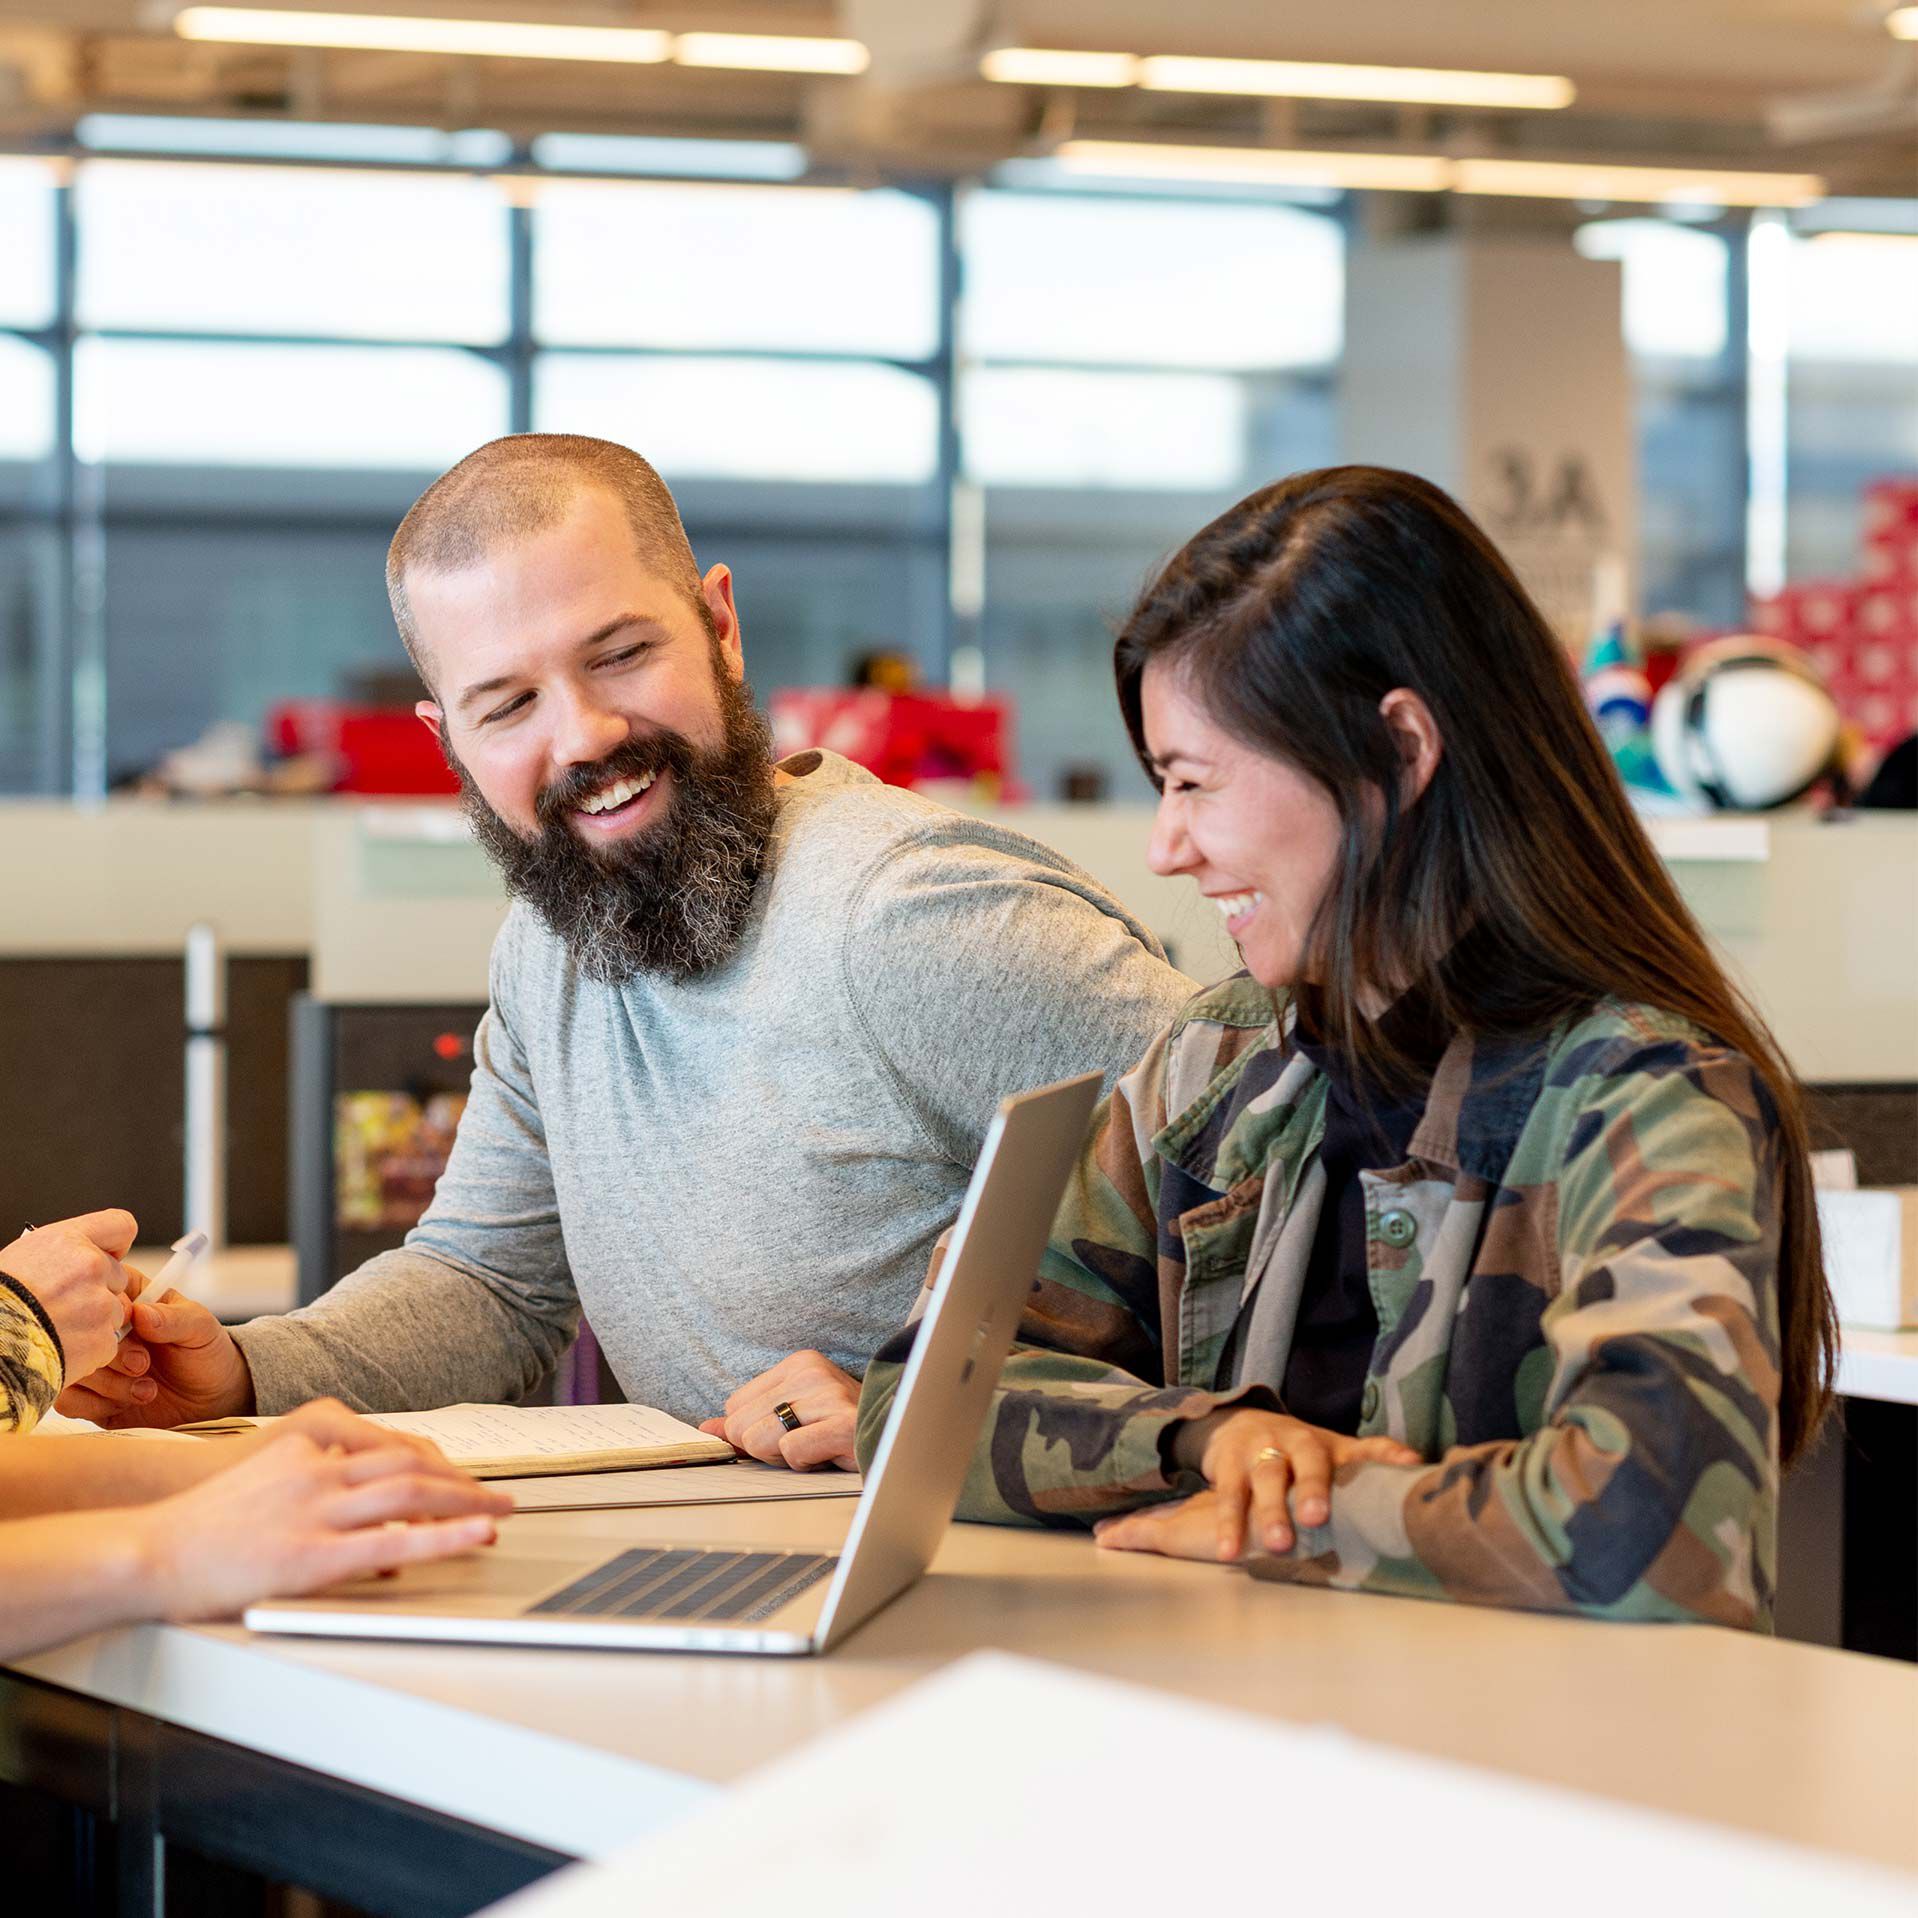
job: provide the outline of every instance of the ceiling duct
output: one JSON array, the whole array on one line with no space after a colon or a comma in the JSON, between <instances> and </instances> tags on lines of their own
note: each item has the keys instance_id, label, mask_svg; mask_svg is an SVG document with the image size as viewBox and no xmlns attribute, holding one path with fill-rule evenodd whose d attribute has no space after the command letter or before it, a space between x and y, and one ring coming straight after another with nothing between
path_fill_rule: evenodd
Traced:
<instances>
[{"instance_id":1,"label":"ceiling duct","mask_svg":"<svg viewBox=\"0 0 1918 1918\"><path fill-rule=\"evenodd\" d=\"M1790 146L1894 136L1918 132L1918 44L1890 48L1886 68L1880 79L1865 87L1779 96L1766 103L1765 124L1769 138L1775 145Z\"/></svg>"},{"instance_id":2,"label":"ceiling duct","mask_svg":"<svg viewBox=\"0 0 1918 1918\"><path fill-rule=\"evenodd\" d=\"M867 78L876 85L901 87L969 81L977 77L979 62L991 41L996 10L993 0L841 0L837 10L843 32L865 43L872 56Z\"/></svg>"}]
</instances>

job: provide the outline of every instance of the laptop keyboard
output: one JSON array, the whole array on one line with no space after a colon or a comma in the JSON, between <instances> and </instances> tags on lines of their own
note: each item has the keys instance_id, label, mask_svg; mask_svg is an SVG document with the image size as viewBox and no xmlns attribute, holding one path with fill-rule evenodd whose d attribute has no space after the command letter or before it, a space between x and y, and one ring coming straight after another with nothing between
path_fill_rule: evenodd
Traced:
<instances>
[{"instance_id":1,"label":"laptop keyboard","mask_svg":"<svg viewBox=\"0 0 1918 1918\"><path fill-rule=\"evenodd\" d=\"M529 1608L526 1616L551 1615L607 1617L668 1622L750 1623L759 1621L824 1578L838 1562L835 1556L794 1552L754 1552L692 1549L640 1548L624 1552Z\"/></svg>"}]
</instances>

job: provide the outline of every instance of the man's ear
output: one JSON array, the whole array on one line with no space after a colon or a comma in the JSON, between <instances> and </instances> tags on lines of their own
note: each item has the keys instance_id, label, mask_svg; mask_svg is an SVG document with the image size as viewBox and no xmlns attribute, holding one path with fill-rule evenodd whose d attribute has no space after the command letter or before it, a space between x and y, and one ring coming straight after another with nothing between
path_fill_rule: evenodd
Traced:
<instances>
[{"instance_id":1,"label":"man's ear","mask_svg":"<svg viewBox=\"0 0 1918 1918\"><path fill-rule=\"evenodd\" d=\"M1424 794L1443 754L1443 739L1431 710L1421 696L1407 687L1394 688L1381 699L1379 709L1397 749L1403 770L1401 804L1409 807Z\"/></svg>"},{"instance_id":2,"label":"man's ear","mask_svg":"<svg viewBox=\"0 0 1918 1918\"><path fill-rule=\"evenodd\" d=\"M728 567L722 563L709 568L701 583L701 596L712 619L721 655L726 659L729 675L737 680L744 676L742 633L734 596L733 578Z\"/></svg>"},{"instance_id":3,"label":"man's ear","mask_svg":"<svg viewBox=\"0 0 1918 1918\"><path fill-rule=\"evenodd\" d=\"M442 709L435 701L423 700L416 703L414 707L415 714L440 743L444 745L444 718Z\"/></svg>"}]
</instances>

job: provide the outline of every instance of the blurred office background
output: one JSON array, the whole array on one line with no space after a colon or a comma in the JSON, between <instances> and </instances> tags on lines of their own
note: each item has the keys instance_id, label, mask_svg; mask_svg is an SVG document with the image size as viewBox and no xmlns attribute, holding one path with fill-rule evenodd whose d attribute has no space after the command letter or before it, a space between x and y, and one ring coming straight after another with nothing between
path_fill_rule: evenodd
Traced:
<instances>
[{"instance_id":1,"label":"blurred office background","mask_svg":"<svg viewBox=\"0 0 1918 1918\"><path fill-rule=\"evenodd\" d=\"M437 472L498 433L563 428L634 444L674 486L698 557L735 568L754 687L772 703L845 687L862 660L917 677L969 804L1024 803L1014 821L1076 856L1138 908L1194 974L1235 963L1211 912L1143 867L1145 801L1110 691L1110 630L1153 567L1219 509L1281 473L1361 455L1419 467L1467 497L1580 648L1600 616L1669 640L1764 627L1806 644L1870 756L1918 724L1918 9L1835 0L1618 0L1598 11L1493 0L1246 6L1239 0L792 0L648 7L521 0L343 0L231 10L153 0L0 0L0 884L0 1094L17 1113L0 1201L26 1217L125 1202L163 1239L184 1225L180 951L194 920L217 926L229 998L225 1238L300 1250L308 1292L405 1227L432 1187L502 905L497 880L445 807L370 808L330 796L343 753L274 760L325 713L372 712L359 795L443 782L386 607L381 562L398 517ZM1868 1183L1918 1182L1918 867L1908 822L1825 832L1808 806L1756 830L1670 841L1679 882L1833 1109ZM160 766L175 793L289 785L299 799L165 804L137 795Z\"/></svg>"},{"instance_id":2,"label":"blurred office background","mask_svg":"<svg viewBox=\"0 0 1918 1918\"><path fill-rule=\"evenodd\" d=\"M756 688L839 684L862 652L903 651L933 686L957 677L1015 702L1020 776L1041 797L1089 766L1120 796L1144 796L1108 693L1109 624L1154 564L1216 510L1268 477L1339 458L1347 257L1370 238L1412 231L1517 235L1621 264L1637 474L1636 610L1723 630L1745 621L1750 590L1856 571L1864 484L1918 468L1918 197L1909 45L1852 0L1625 8L1603 28L1539 8L1355 5L1336 23L1284 7L1053 4L1024 12L882 3L628 10L408 4L407 15L758 30L800 36L799 65L858 31L867 71L818 73L262 45L175 32L176 9L0 0L0 650L0 792L98 796L225 721L256 731L271 706L403 667L381 590L381 555L395 520L432 475L493 434L556 427L629 440L678 492L697 554L737 569ZM1283 150L1495 151L1818 174L1821 193L1797 207L1348 191L1295 183L1070 169L1059 149L1086 138ZM1055 50L1367 60L1573 74L1572 105L1531 114L1310 100L1102 85L994 82L980 53L1012 41Z\"/></svg>"}]
</instances>

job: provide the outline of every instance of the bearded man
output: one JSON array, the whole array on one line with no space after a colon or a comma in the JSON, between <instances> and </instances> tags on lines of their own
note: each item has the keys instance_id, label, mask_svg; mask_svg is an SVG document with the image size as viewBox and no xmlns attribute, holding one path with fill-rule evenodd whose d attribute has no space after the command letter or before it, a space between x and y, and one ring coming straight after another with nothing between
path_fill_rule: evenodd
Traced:
<instances>
[{"instance_id":1,"label":"bearded man","mask_svg":"<svg viewBox=\"0 0 1918 1918\"><path fill-rule=\"evenodd\" d=\"M396 624L432 697L417 708L459 775L470 821L516 898L496 942L468 1106L433 1202L402 1248L376 1257L307 1309L228 1330L186 1301L146 1309L112 1365L67 1389L61 1409L116 1426L283 1410L323 1392L369 1412L523 1397L551 1369L585 1312L624 1391L796 1467L851 1462L859 1373L911 1308L936 1238L953 1220L995 1105L1008 1094L1076 1073L1127 1070L1192 991L1141 925L1086 875L1037 842L890 787L828 752L775 763L746 686L733 579L723 564L698 573L671 495L646 461L622 446L574 436L521 435L485 445L438 480L405 516L388 555Z\"/></svg>"}]
</instances>

